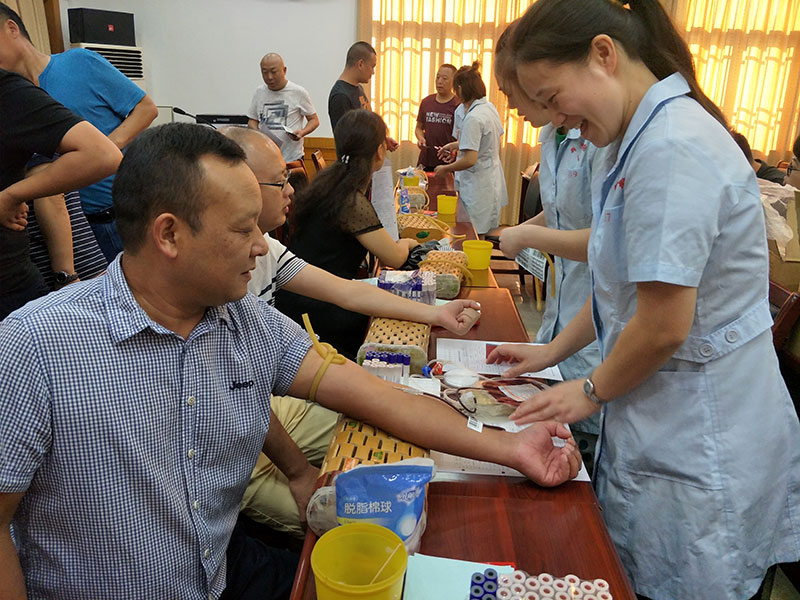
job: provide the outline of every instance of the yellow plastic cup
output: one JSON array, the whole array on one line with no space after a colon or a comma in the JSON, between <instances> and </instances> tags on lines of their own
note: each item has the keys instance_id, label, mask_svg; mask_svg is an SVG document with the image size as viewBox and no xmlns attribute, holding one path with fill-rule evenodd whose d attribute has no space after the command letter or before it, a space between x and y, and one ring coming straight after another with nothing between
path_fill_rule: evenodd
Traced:
<instances>
[{"instance_id":1,"label":"yellow plastic cup","mask_svg":"<svg viewBox=\"0 0 800 600\"><path fill-rule=\"evenodd\" d=\"M311 554L311 564L315 579L318 600L400 600L403 586L403 578L407 564L407 553L402 541L395 533L384 527L370 523L354 523L339 526L327 532L317 541ZM374 583L369 582L381 571Z\"/></svg>"},{"instance_id":2,"label":"yellow plastic cup","mask_svg":"<svg viewBox=\"0 0 800 600\"><path fill-rule=\"evenodd\" d=\"M420 180L420 175L414 176L403 176L403 181L404 187L408 187L419 186Z\"/></svg>"},{"instance_id":3,"label":"yellow plastic cup","mask_svg":"<svg viewBox=\"0 0 800 600\"><path fill-rule=\"evenodd\" d=\"M437 209L439 214L444 214L451 215L455 214L456 210L457 202L457 196L445 195L446 194L437 195Z\"/></svg>"},{"instance_id":4,"label":"yellow plastic cup","mask_svg":"<svg viewBox=\"0 0 800 600\"><path fill-rule=\"evenodd\" d=\"M467 240L462 243L462 248L468 259L468 268L472 270L484 270L489 268L493 245L490 241L478 240Z\"/></svg>"}]
</instances>

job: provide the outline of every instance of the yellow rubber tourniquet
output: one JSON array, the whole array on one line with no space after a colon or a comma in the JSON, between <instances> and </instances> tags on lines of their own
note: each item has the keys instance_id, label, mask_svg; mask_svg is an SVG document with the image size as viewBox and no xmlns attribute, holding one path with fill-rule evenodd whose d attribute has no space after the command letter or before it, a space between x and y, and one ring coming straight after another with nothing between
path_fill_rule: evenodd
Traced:
<instances>
[{"instance_id":1,"label":"yellow rubber tourniquet","mask_svg":"<svg viewBox=\"0 0 800 600\"><path fill-rule=\"evenodd\" d=\"M314 377L309 396L310 401L314 402L317 389L327 369L330 364L345 364L346 358L338 353L338 352L330 343L321 343L318 339L312 327L307 313L303 313L302 320L314 347L318 353L323 358L323 362Z\"/></svg>"}]
</instances>

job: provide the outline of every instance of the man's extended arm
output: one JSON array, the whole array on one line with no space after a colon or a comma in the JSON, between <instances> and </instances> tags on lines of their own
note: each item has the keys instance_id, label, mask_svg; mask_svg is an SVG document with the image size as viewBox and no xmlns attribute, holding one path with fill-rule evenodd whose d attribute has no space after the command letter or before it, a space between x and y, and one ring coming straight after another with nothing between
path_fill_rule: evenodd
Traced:
<instances>
[{"instance_id":1,"label":"man's extended arm","mask_svg":"<svg viewBox=\"0 0 800 600\"><path fill-rule=\"evenodd\" d=\"M282 287L288 291L334 304L344 309L368 315L420 322L441 326L459 335L465 334L472 326L474 319L464 310L468 307L478 311L481 307L477 302L469 300L455 300L444 306L433 306L397 296L367 283L344 279L311 265L305 265L299 273Z\"/></svg>"},{"instance_id":2,"label":"man's extended arm","mask_svg":"<svg viewBox=\"0 0 800 600\"><path fill-rule=\"evenodd\" d=\"M0 493L0 598L10 600L25 600L26 594L24 579L16 550L10 536L10 522L19 504L25 493Z\"/></svg>"},{"instance_id":3,"label":"man's extended arm","mask_svg":"<svg viewBox=\"0 0 800 600\"><path fill-rule=\"evenodd\" d=\"M553 422L538 423L516 434L485 428L480 433L468 428L464 417L444 403L424 396L405 393L372 375L350 361L344 364L331 364L322 379L316 394L316 400L326 407L379 427L394 435L417 445L471 458L499 463L515 468L540 485L547 486L557 485L575 476L580 466L580 455L570 433L563 425ZM308 397L312 381L322 363L321 358L312 347L306 355L289 390L290 395ZM554 447L551 436L557 436L567 441L565 447Z\"/></svg>"},{"instance_id":4,"label":"man's extended arm","mask_svg":"<svg viewBox=\"0 0 800 600\"><path fill-rule=\"evenodd\" d=\"M119 126L108 134L108 138L120 149L124 148L142 131L149 126L158 115L158 110L152 99L146 94L122 122Z\"/></svg>"}]
</instances>

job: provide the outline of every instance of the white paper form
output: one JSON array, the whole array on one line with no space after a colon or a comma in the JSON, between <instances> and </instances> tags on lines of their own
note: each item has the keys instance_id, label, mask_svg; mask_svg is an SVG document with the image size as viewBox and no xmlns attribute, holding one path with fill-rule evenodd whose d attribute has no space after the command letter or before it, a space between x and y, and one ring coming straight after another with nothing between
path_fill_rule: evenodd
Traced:
<instances>
[{"instance_id":1,"label":"white paper form","mask_svg":"<svg viewBox=\"0 0 800 600\"><path fill-rule=\"evenodd\" d=\"M371 198L371 202L381 223L395 241L399 239L397 220L395 209L393 186L393 178L390 160L386 158L380 170L374 173L372 179Z\"/></svg>"},{"instance_id":2,"label":"white paper form","mask_svg":"<svg viewBox=\"0 0 800 600\"><path fill-rule=\"evenodd\" d=\"M441 338L437 340L437 350L436 355L438 360L453 362L478 373L488 375L500 375L510 367L509 363L488 364L485 359L493 347L505 344L510 342L487 341ZM558 381L564 380L557 366L553 366L538 372L523 373L522 376L536 377ZM528 343L529 346L541 345Z\"/></svg>"}]
</instances>

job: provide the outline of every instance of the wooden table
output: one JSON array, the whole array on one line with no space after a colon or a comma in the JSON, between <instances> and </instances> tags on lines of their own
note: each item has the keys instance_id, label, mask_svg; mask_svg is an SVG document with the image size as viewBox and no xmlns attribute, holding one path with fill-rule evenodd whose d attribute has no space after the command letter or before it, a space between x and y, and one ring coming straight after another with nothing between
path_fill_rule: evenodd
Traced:
<instances>
[{"instance_id":1,"label":"wooden table","mask_svg":"<svg viewBox=\"0 0 800 600\"><path fill-rule=\"evenodd\" d=\"M604 578L608 581L614 598L620 600L635 600L635 596L603 521L600 506L590 484L586 482L569 482L555 488L542 488L523 478L440 473L428 489L428 520L420 551L424 554L480 562L511 562L531 574L546 572L559 576L574 574L584 579ZM465 286L459 297L474 299L482 304L482 319L464 338L468 339L528 342L528 336L510 292L503 288ZM310 530L306 537L291 596L292 600L312 600L316 598L314 581L310 566L310 555L317 538ZM436 356L436 339L456 337L445 329L433 328L428 356ZM465 581L465 597L468 589Z\"/></svg>"}]
</instances>

